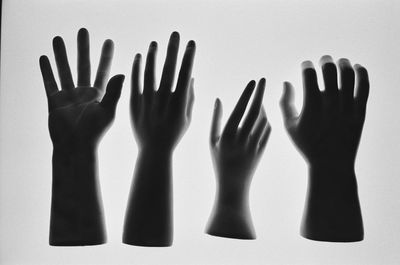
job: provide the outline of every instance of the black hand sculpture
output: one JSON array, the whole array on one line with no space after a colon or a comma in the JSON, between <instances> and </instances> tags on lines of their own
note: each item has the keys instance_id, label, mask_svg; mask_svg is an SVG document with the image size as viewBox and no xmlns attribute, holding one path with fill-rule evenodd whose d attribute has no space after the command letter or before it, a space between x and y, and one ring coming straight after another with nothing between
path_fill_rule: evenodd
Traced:
<instances>
[{"instance_id":1,"label":"black hand sculpture","mask_svg":"<svg viewBox=\"0 0 400 265\"><path fill-rule=\"evenodd\" d=\"M301 229L301 235L309 239L324 241L341 242L359 241L363 239L363 226L354 167L358 147L365 118L367 100L369 92L369 84L367 71L363 66L355 65L353 69L348 59L340 59L338 63L340 74L340 89L338 88L337 69L330 56L323 56L320 61L325 85L325 91L319 91L316 72L311 62L307 61L302 64L304 93L303 108L299 116L294 106L294 89L290 83L285 82L281 105L285 126L291 138L308 163L309 173L308 191ZM356 91L354 96L355 81L356 81ZM355 71L357 75L357 80L355 80Z\"/></svg>"},{"instance_id":2,"label":"black hand sculpture","mask_svg":"<svg viewBox=\"0 0 400 265\"><path fill-rule=\"evenodd\" d=\"M59 91L48 59L45 55L40 57L40 65L48 100L50 137L53 143L53 170L50 232L49 245L62 246L93 245L105 243L106 239L103 216L103 210L97 173L97 147L102 136L113 121L124 78L123 74L114 76L105 87L113 54L113 44L112 40L106 40L103 47L96 79L92 87L90 81L89 36L87 29L81 29L78 34L78 86L75 87L68 62L64 43L62 37L54 37L53 46L62 89Z\"/></svg>"},{"instance_id":3,"label":"black hand sculpture","mask_svg":"<svg viewBox=\"0 0 400 265\"><path fill-rule=\"evenodd\" d=\"M245 89L230 117L221 135L220 134L220 121L222 114L222 105L219 99L216 100L213 117L210 139L210 146L217 183L217 191L213 210L206 229L206 233L217 236L242 239L255 239L255 233L251 217L249 205L249 191L252 177L264 150L271 131L271 127L268 122L266 114L262 105L262 101L265 88L265 80L264 78L259 81L255 95L251 106L241 128L239 125L256 84L253 80L250 82Z\"/></svg>"},{"instance_id":4,"label":"black hand sculpture","mask_svg":"<svg viewBox=\"0 0 400 265\"><path fill-rule=\"evenodd\" d=\"M148 51L144 76L144 83L143 94L141 92L139 76L141 57L138 53L134 60L132 72L132 85L130 106L133 131L139 148L139 152L135 168L134 176L125 218L123 242L127 244L143 246L171 246L173 238L172 193L172 158L174 149L190 124L194 96L193 81L191 77L192 69L196 47L194 41L190 41L186 47L175 91L172 92L179 45L179 34L175 31L170 37L166 59L159 88L156 91L155 72L155 59L157 48L157 42L151 43Z\"/></svg>"}]
</instances>

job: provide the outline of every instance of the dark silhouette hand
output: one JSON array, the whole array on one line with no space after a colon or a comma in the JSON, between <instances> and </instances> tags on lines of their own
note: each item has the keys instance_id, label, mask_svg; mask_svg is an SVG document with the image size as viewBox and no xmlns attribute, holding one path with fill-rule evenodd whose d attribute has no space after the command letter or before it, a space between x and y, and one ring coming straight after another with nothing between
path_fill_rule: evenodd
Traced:
<instances>
[{"instance_id":1,"label":"dark silhouette hand","mask_svg":"<svg viewBox=\"0 0 400 265\"><path fill-rule=\"evenodd\" d=\"M89 38L87 29L81 29L78 34L78 84L75 88L68 62L65 46L62 38L57 36L53 40L53 47L61 84L61 90L58 89L48 58L42 55L40 59L40 65L48 100L49 116L49 129L54 148L53 155L53 185L51 218L50 245L87 245L104 243L105 239L102 215L102 209L97 182L97 175L96 150L101 137L114 119L116 107L121 91L124 75L114 76L108 83L105 89L113 54L113 43L110 39L104 43L95 82L92 87L90 79Z\"/></svg>"},{"instance_id":2,"label":"dark silhouette hand","mask_svg":"<svg viewBox=\"0 0 400 265\"><path fill-rule=\"evenodd\" d=\"M139 75L140 71L141 55L137 54L134 60L132 74L131 109L131 115L133 128L137 143L141 149L146 148L155 148L167 151L172 151L183 135L190 124L192 108L194 100L193 79L191 80L191 74L195 49L195 45L194 41L190 41L187 46L176 87L175 91L171 92L174 79L179 43L179 33L173 33L169 43L167 56L160 85L157 92L155 86L155 60L157 49L157 43L153 41L150 45L146 61L146 66L144 76L144 88L142 94Z\"/></svg>"},{"instance_id":3,"label":"dark silhouette hand","mask_svg":"<svg viewBox=\"0 0 400 265\"><path fill-rule=\"evenodd\" d=\"M172 158L174 149L188 127L190 122L194 97L193 80L191 76L196 47L194 40L188 43L183 59L176 87L172 93L179 43L179 34L175 32L171 34L161 80L158 90L156 90L155 73L155 59L157 48L157 42L151 43L148 51L144 76L144 85L143 92L141 92L140 71L141 55L137 54L134 60L132 72L131 109L132 126L139 149L139 154L136 163L134 177L126 214L123 240L126 244L146 246L170 246L172 242L173 227L172 214Z\"/></svg>"},{"instance_id":4,"label":"dark silhouette hand","mask_svg":"<svg viewBox=\"0 0 400 265\"><path fill-rule=\"evenodd\" d=\"M217 194L213 210L206 231L208 234L225 237L245 239L254 239L255 235L250 212L248 198L251 180L266 145L271 131L271 127L268 122L264 108L262 106L262 101L265 88L265 80L264 78L259 81L255 95L251 106L246 117L243 122L241 128L239 125L256 84L252 80L245 89L220 136L220 121L222 114L222 105L220 99L216 99L210 137L210 147L213 160L213 164L217 179Z\"/></svg>"},{"instance_id":5,"label":"dark silhouette hand","mask_svg":"<svg viewBox=\"0 0 400 265\"><path fill-rule=\"evenodd\" d=\"M285 126L291 138L308 163L310 168L309 191L307 204L303 218L302 235L311 239L329 241L353 241L362 240L363 236L362 218L358 200L357 187L354 169L355 160L365 118L367 100L369 92L369 84L367 70L359 65L352 66L348 59L340 59L338 63L340 74L340 90L337 79L337 68L330 56L323 56L320 62L322 68L325 90L321 92L318 87L317 76L312 63L307 61L302 64L304 93L303 108L299 116L294 106L294 89L289 82L284 82L284 91L281 101L281 105ZM356 83L356 91L354 96L355 81ZM355 77L355 71L357 75L357 81Z\"/></svg>"},{"instance_id":6,"label":"dark silhouette hand","mask_svg":"<svg viewBox=\"0 0 400 265\"><path fill-rule=\"evenodd\" d=\"M44 55L39 59L48 100L49 112L49 131L54 145L61 146L66 146L75 145L79 140L79 144L90 144L93 146L98 143L100 137L114 118L116 105L119 98L124 77L121 75L113 77L107 85L107 92L104 96L106 82L108 78L114 47L112 40L105 41L102 51L101 57L96 79L92 87L90 83L89 35L86 29L81 29L78 34L78 84L76 88L73 82L68 62L64 43L62 37L55 37L53 41L53 46L61 83L62 90L58 90L57 84L54 78L48 58Z\"/></svg>"}]
</instances>

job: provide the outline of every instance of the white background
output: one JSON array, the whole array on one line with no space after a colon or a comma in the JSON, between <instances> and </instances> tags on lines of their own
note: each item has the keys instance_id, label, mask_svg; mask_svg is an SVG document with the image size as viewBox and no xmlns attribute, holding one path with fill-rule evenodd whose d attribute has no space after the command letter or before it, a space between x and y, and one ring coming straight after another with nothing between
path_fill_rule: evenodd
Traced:
<instances>
[{"instance_id":1,"label":"white background","mask_svg":"<svg viewBox=\"0 0 400 265\"><path fill-rule=\"evenodd\" d=\"M0 264L398 264L400 260L400 183L398 102L400 94L400 2L392 1L202 1L105 1L85 0L39 1L5 0L3 4L0 111ZM102 42L107 38L113 39L116 47L111 74L123 73L127 75L115 122L101 143L99 151L100 177L109 243L100 246L63 248L48 246L51 187L51 163L52 147L47 128L47 103L38 63L40 54L48 55L56 72L51 43L54 36L61 35L65 40L74 77L76 82L76 36L80 26L89 29L91 44L92 72L96 70ZM365 229L365 240L358 243L325 243L306 240L299 236L299 227L305 198L307 175L306 165L284 131L278 103L284 80L292 81L296 88L296 96L299 109L302 97L300 63L308 58L318 66L319 57L328 53L336 59L346 57L365 66L369 70L371 87L366 121L357 159L356 170ZM194 69L196 98L191 126L176 150L174 157L174 245L168 248L148 248L129 246L121 243L123 220L137 152L129 121L128 105L131 63L136 52L145 54L150 41L155 40L159 43L157 71L161 70L169 34L176 29L181 35L181 48L191 39L196 40L198 46ZM208 146L208 137L214 100L218 96L223 101L225 122L247 81L264 77L268 80L264 103L273 130L262 160L253 179L250 202L258 239L252 241L233 240L205 235L204 230L214 200L215 182Z\"/></svg>"}]
</instances>

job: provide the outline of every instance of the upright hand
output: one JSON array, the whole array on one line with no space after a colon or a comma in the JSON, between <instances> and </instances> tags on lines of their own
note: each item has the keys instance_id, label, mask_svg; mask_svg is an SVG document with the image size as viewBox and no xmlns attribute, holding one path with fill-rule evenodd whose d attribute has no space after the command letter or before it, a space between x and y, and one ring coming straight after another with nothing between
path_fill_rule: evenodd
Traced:
<instances>
[{"instance_id":1,"label":"upright hand","mask_svg":"<svg viewBox=\"0 0 400 265\"><path fill-rule=\"evenodd\" d=\"M302 64L303 72L303 85L304 91L303 108L299 116L294 106L294 90L292 85L288 82L284 82L284 91L281 102L281 106L283 114L285 127L293 141L310 164L323 164L335 162L339 165L348 165L354 163L360 139L365 117L366 106L369 90L368 75L366 69L359 65L355 65L353 69L348 59L339 59L338 64L340 71L341 84L339 90L337 78L337 68L330 56L323 56L320 61L323 73L323 77L325 85L325 91L320 91L318 87L316 72L311 62L307 61ZM354 97L355 75L354 69L357 74L357 79L356 92Z\"/></svg>"},{"instance_id":2,"label":"upright hand","mask_svg":"<svg viewBox=\"0 0 400 265\"><path fill-rule=\"evenodd\" d=\"M133 129L138 144L141 149L148 148L161 150L172 151L190 124L192 109L194 98L193 79L191 79L191 75L196 47L194 41L189 41L184 55L175 90L172 92L179 45L179 34L175 32L171 34L168 46L167 57L165 62L160 84L156 91L155 72L155 60L157 49L157 43L153 41L150 45L147 56L144 77L144 83L143 92L141 92L140 73L141 55L137 54L134 60L132 72L132 80L131 103L130 107Z\"/></svg>"},{"instance_id":3,"label":"upright hand","mask_svg":"<svg viewBox=\"0 0 400 265\"><path fill-rule=\"evenodd\" d=\"M311 62L307 61L302 64L303 72L303 85L304 91L303 108L299 116L294 106L294 93L292 85L288 82L284 82L284 91L281 102L285 126L292 140L308 162L309 170L309 185L306 204L301 227L301 233L304 237L315 240L338 242L348 242L362 240L364 235L361 211L358 197L356 176L354 166L366 113L366 105L369 92L369 84L367 70L358 64L352 67L348 59L340 59L338 63L340 74L340 89L337 80L337 68L330 56L323 56L320 61L322 69L325 87L325 91L319 91L316 72Z\"/></svg>"},{"instance_id":4,"label":"upright hand","mask_svg":"<svg viewBox=\"0 0 400 265\"><path fill-rule=\"evenodd\" d=\"M191 76L196 47L194 41L190 41L187 45L180 70L176 88L172 92L179 45L179 33L173 32L170 38L165 62L160 84L156 91L155 72L155 59L157 48L157 42L151 43L148 51L144 76L144 87L141 92L140 71L141 58L140 54L136 55L133 65L130 108L133 131L139 148L139 152L136 162L133 182L126 213L123 240L127 244L145 246L171 246L173 239L172 188L172 159L174 149L190 123L194 99L193 80Z\"/></svg>"},{"instance_id":5,"label":"upright hand","mask_svg":"<svg viewBox=\"0 0 400 265\"><path fill-rule=\"evenodd\" d=\"M248 200L250 185L253 175L267 143L271 130L264 108L262 106L262 101L265 88L265 80L264 78L259 81L252 104L240 128L239 126L251 96L257 83L252 81L247 85L221 134L220 131L220 121L222 114L222 105L219 99L216 100L215 105L210 136L210 146L217 182L218 189L213 209L206 232L212 235L235 238L248 239L256 238L251 218Z\"/></svg>"},{"instance_id":6,"label":"upright hand","mask_svg":"<svg viewBox=\"0 0 400 265\"><path fill-rule=\"evenodd\" d=\"M89 52L89 37L87 29L81 29L78 34L78 79L77 86L75 87L68 62L65 46L62 38L57 36L53 40L53 47L60 80L61 86L61 90L58 89L48 58L45 56L40 57L40 64L48 100L49 116L49 129L51 138L55 146L74 146L78 143L96 145L100 137L113 120L117 103L120 96L124 75L119 75L115 76L108 82L106 90L106 83L108 79L114 47L113 43L110 39L104 42L96 78L94 84L91 86L91 70Z\"/></svg>"},{"instance_id":7,"label":"upright hand","mask_svg":"<svg viewBox=\"0 0 400 265\"><path fill-rule=\"evenodd\" d=\"M52 196L50 228L50 245L68 246L103 244L106 240L105 229L102 206L97 173L97 146L102 136L111 123L115 115L116 106L120 96L124 75L113 76L106 86L113 53L113 43L110 39L104 42L97 75L92 87L90 80L89 38L87 29L81 29L78 34L78 82L75 88L68 62L65 46L61 37L55 37L52 42L62 90L58 89L48 58L44 55L39 60L48 101L49 117L49 130L53 145L53 167Z\"/></svg>"}]
</instances>

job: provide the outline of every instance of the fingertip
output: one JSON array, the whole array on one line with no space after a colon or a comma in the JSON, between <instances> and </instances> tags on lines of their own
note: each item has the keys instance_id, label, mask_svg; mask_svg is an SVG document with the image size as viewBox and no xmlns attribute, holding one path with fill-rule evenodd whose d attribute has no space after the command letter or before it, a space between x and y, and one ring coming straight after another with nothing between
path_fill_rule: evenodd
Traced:
<instances>
[{"instance_id":1,"label":"fingertip","mask_svg":"<svg viewBox=\"0 0 400 265\"><path fill-rule=\"evenodd\" d=\"M140 53L137 53L135 56L134 60L136 61L140 61L142 56L141 55Z\"/></svg>"},{"instance_id":2,"label":"fingertip","mask_svg":"<svg viewBox=\"0 0 400 265\"><path fill-rule=\"evenodd\" d=\"M179 41L180 35L178 31L173 31L171 34L170 38L176 40L178 39Z\"/></svg>"},{"instance_id":3,"label":"fingertip","mask_svg":"<svg viewBox=\"0 0 400 265\"><path fill-rule=\"evenodd\" d=\"M368 73L367 69L363 66L359 64L355 64L354 67L354 69L358 72L356 73L360 76L361 74L362 78L368 79Z\"/></svg>"},{"instance_id":4,"label":"fingertip","mask_svg":"<svg viewBox=\"0 0 400 265\"><path fill-rule=\"evenodd\" d=\"M82 27L83 28L80 28L78 32L78 36L85 35L89 34L88 33L88 30L86 28Z\"/></svg>"},{"instance_id":5,"label":"fingertip","mask_svg":"<svg viewBox=\"0 0 400 265\"><path fill-rule=\"evenodd\" d=\"M48 60L48 57L46 55L42 55L41 57L40 55L39 61L40 65L41 65L45 64Z\"/></svg>"},{"instance_id":6,"label":"fingertip","mask_svg":"<svg viewBox=\"0 0 400 265\"><path fill-rule=\"evenodd\" d=\"M266 79L265 78L261 78L259 81L259 84L260 88L262 91L263 93L265 91Z\"/></svg>"},{"instance_id":7,"label":"fingertip","mask_svg":"<svg viewBox=\"0 0 400 265\"><path fill-rule=\"evenodd\" d=\"M312 62L308 60L303 62L302 61L301 68L304 70L310 69L314 70L314 66Z\"/></svg>"},{"instance_id":8,"label":"fingertip","mask_svg":"<svg viewBox=\"0 0 400 265\"><path fill-rule=\"evenodd\" d=\"M218 98L216 98L214 105L214 109L216 110L220 110L222 106L222 103L220 99Z\"/></svg>"},{"instance_id":9,"label":"fingertip","mask_svg":"<svg viewBox=\"0 0 400 265\"><path fill-rule=\"evenodd\" d=\"M116 75L116 76L121 83L123 83L125 79L125 75L121 74L120 74Z\"/></svg>"},{"instance_id":10,"label":"fingertip","mask_svg":"<svg viewBox=\"0 0 400 265\"><path fill-rule=\"evenodd\" d=\"M340 58L337 62L337 64L341 67L351 67L351 64L349 59L345 58Z\"/></svg>"},{"instance_id":11,"label":"fingertip","mask_svg":"<svg viewBox=\"0 0 400 265\"><path fill-rule=\"evenodd\" d=\"M290 91L292 88L293 87L291 83L287 81L284 81L283 84L283 90L285 91L283 91L286 95L289 91L290 93Z\"/></svg>"},{"instance_id":12,"label":"fingertip","mask_svg":"<svg viewBox=\"0 0 400 265\"><path fill-rule=\"evenodd\" d=\"M248 84L249 87L254 87L256 85L256 81L255 80L251 80Z\"/></svg>"},{"instance_id":13,"label":"fingertip","mask_svg":"<svg viewBox=\"0 0 400 265\"><path fill-rule=\"evenodd\" d=\"M187 45L187 48L194 48L192 49L196 48L196 44L194 40L190 40Z\"/></svg>"},{"instance_id":14,"label":"fingertip","mask_svg":"<svg viewBox=\"0 0 400 265\"><path fill-rule=\"evenodd\" d=\"M150 44L149 48L153 49L157 48L158 45L156 41L152 41Z\"/></svg>"},{"instance_id":15,"label":"fingertip","mask_svg":"<svg viewBox=\"0 0 400 265\"><path fill-rule=\"evenodd\" d=\"M292 94L292 84L290 82L286 81L283 84L283 92L280 101L281 105L286 105L291 100Z\"/></svg>"},{"instance_id":16,"label":"fingertip","mask_svg":"<svg viewBox=\"0 0 400 265\"><path fill-rule=\"evenodd\" d=\"M125 79L125 75L121 74L118 74L114 76L110 79L110 82L123 83Z\"/></svg>"},{"instance_id":17,"label":"fingertip","mask_svg":"<svg viewBox=\"0 0 400 265\"><path fill-rule=\"evenodd\" d=\"M109 49L113 49L114 47L114 42L110 39L106 39L104 42L104 48Z\"/></svg>"},{"instance_id":18,"label":"fingertip","mask_svg":"<svg viewBox=\"0 0 400 265\"><path fill-rule=\"evenodd\" d=\"M333 60L333 58L329 55L325 55L321 57L319 61L320 66L322 66L328 63L334 63Z\"/></svg>"},{"instance_id":19,"label":"fingertip","mask_svg":"<svg viewBox=\"0 0 400 265\"><path fill-rule=\"evenodd\" d=\"M109 45L113 45L114 44L112 40L110 39L106 39L105 42L105 44Z\"/></svg>"},{"instance_id":20,"label":"fingertip","mask_svg":"<svg viewBox=\"0 0 400 265\"><path fill-rule=\"evenodd\" d=\"M355 69L363 71L366 71L366 68L359 64L355 64L354 67Z\"/></svg>"},{"instance_id":21,"label":"fingertip","mask_svg":"<svg viewBox=\"0 0 400 265\"><path fill-rule=\"evenodd\" d=\"M53 39L53 45L58 45L62 43L63 43L63 41L62 37L58 36L55 36Z\"/></svg>"}]
</instances>

